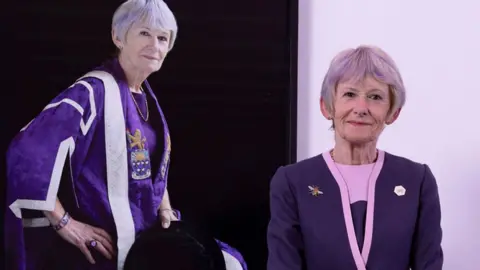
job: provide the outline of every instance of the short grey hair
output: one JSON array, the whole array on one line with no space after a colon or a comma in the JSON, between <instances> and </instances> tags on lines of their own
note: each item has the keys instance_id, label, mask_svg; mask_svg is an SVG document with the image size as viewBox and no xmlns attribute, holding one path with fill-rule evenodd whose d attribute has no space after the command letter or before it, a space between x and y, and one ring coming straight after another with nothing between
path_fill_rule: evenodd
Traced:
<instances>
[{"instance_id":1,"label":"short grey hair","mask_svg":"<svg viewBox=\"0 0 480 270\"><path fill-rule=\"evenodd\" d=\"M321 92L321 96L329 113L334 113L334 102L337 85L342 82L353 80L357 81L365 79L365 77L370 76L379 81L389 86L391 101L389 113L393 113L398 109L404 106L406 99L406 92L402 77L393 59L388 54L378 47L363 45L358 47L345 50L336 55L331 62L322 84Z\"/></svg>"},{"instance_id":2,"label":"short grey hair","mask_svg":"<svg viewBox=\"0 0 480 270\"><path fill-rule=\"evenodd\" d=\"M175 16L164 1L160 0L128 0L118 7L113 16L112 23L112 29L118 39L122 41L125 39L128 32L135 23L141 22L145 23L150 27L156 29L160 28L171 32L169 47L169 51L172 49L177 36L178 28Z\"/></svg>"}]
</instances>

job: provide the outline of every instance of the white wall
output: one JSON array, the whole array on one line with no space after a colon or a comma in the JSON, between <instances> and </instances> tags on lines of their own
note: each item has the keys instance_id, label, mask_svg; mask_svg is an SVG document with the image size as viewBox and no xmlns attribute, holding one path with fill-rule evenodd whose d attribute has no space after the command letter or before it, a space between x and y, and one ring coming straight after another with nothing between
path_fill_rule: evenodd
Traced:
<instances>
[{"instance_id":1,"label":"white wall","mask_svg":"<svg viewBox=\"0 0 480 270\"><path fill-rule=\"evenodd\" d=\"M412 0L395 1L375 0L300 0L299 26L298 115L298 160L313 156L333 146L332 132L328 130L330 124L321 116L318 103L322 79L333 56L341 50L363 44L372 44L381 47L395 59L402 73L407 89L407 102L397 122L387 128L380 139L379 148L421 162L429 164L437 179L439 185L443 214L445 270L480 270L480 12L480 2L471 0L426 0L422 1Z\"/></svg>"}]
</instances>

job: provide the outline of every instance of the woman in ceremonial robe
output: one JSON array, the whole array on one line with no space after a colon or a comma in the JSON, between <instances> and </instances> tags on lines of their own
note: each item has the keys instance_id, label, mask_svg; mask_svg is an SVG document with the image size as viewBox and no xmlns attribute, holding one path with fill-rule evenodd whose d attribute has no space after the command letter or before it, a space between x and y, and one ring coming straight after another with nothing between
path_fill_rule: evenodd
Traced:
<instances>
[{"instance_id":1,"label":"woman in ceremonial robe","mask_svg":"<svg viewBox=\"0 0 480 270\"><path fill-rule=\"evenodd\" d=\"M179 218L179 212L172 209L167 188L171 143L166 119L146 78L158 70L174 44L177 33L176 19L166 4L160 0L128 0L115 11L112 22L112 39L119 51L118 55L82 77L51 101L38 116L22 129L12 142L7 153L8 157L7 209L5 223L7 259L7 270L40 269L122 269L124 261L131 246L140 232L151 226L160 219L165 227ZM247 269L240 253L218 240L229 269Z\"/></svg>"},{"instance_id":2,"label":"woman in ceremonial robe","mask_svg":"<svg viewBox=\"0 0 480 270\"><path fill-rule=\"evenodd\" d=\"M379 48L371 46L362 46L339 53L332 61L323 82L320 101L321 112L332 124L335 142L333 148L317 156L278 169L271 182L270 198L271 215L267 235L269 253L267 270L316 270L320 269L337 270L441 270L443 263L441 217L441 211L436 181L428 165L420 163L377 149L377 142L385 126L395 123L405 102L405 87L399 71L391 57Z\"/></svg>"}]
</instances>

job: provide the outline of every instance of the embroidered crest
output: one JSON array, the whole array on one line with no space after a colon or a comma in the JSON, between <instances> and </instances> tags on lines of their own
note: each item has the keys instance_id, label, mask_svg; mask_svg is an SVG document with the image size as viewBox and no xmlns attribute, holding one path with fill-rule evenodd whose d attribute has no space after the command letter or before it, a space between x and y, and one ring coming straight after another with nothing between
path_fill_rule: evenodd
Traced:
<instances>
[{"instance_id":1,"label":"embroidered crest","mask_svg":"<svg viewBox=\"0 0 480 270\"><path fill-rule=\"evenodd\" d=\"M316 197L318 197L318 196L323 194L323 192L318 188L320 187L314 186L308 186L308 188L310 192L310 194Z\"/></svg>"},{"instance_id":2,"label":"embroidered crest","mask_svg":"<svg viewBox=\"0 0 480 270\"><path fill-rule=\"evenodd\" d=\"M129 143L129 147L131 150L130 156L131 170L132 178L136 180L142 180L147 178L151 176L151 167L149 153L147 149L145 148L146 138L142 136L140 129L136 129L133 135L127 129L127 138Z\"/></svg>"}]
</instances>

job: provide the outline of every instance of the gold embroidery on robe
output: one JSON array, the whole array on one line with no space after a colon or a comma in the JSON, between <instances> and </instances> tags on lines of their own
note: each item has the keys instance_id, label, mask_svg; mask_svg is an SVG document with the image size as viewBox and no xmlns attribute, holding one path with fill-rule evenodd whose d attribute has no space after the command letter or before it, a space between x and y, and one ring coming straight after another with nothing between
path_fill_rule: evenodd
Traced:
<instances>
[{"instance_id":1,"label":"gold embroidery on robe","mask_svg":"<svg viewBox=\"0 0 480 270\"><path fill-rule=\"evenodd\" d=\"M149 153L145 146L146 142L146 138L142 136L140 129L136 129L133 134L133 136L129 130L127 130L127 138L129 143L129 147L131 152L130 156L131 174L132 178L136 180L142 180L151 177L151 165Z\"/></svg>"},{"instance_id":2,"label":"gold embroidery on robe","mask_svg":"<svg viewBox=\"0 0 480 270\"><path fill-rule=\"evenodd\" d=\"M167 168L169 163L170 157L171 147L171 143L170 136L167 132L166 139L166 150L162 164L161 168L161 172L162 178L165 178L167 172Z\"/></svg>"}]
</instances>

